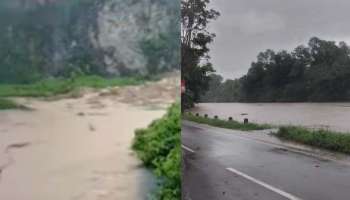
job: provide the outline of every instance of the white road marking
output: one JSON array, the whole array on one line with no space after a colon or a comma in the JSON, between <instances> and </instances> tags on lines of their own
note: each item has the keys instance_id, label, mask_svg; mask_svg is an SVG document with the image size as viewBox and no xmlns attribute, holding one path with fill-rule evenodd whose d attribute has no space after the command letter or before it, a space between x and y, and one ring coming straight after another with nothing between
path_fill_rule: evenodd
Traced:
<instances>
[{"instance_id":1,"label":"white road marking","mask_svg":"<svg viewBox=\"0 0 350 200\"><path fill-rule=\"evenodd\" d=\"M186 145L181 145L183 149L184 149L192 153L195 153L195 151L190 148L185 146Z\"/></svg>"},{"instance_id":2,"label":"white road marking","mask_svg":"<svg viewBox=\"0 0 350 200\"><path fill-rule=\"evenodd\" d=\"M232 168L226 168L227 170L236 174L259 185L264 187L269 190L274 192L290 200L302 200L302 199L295 196L291 194L281 190L277 188L259 180L252 177L244 173Z\"/></svg>"}]
</instances>

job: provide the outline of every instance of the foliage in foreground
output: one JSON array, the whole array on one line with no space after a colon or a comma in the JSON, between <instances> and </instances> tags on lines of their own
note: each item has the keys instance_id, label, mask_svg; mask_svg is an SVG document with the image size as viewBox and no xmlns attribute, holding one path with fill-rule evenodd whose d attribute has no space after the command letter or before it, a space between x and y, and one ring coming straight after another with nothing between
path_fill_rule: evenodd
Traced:
<instances>
[{"instance_id":1,"label":"foliage in foreground","mask_svg":"<svg viewBox=\"0 0 350 200\"><path fill-rule=\"evenodd\" d=\"M0 97L47 97L56 95L63 94L70 92L82 87L97 88L102 88L112 86L120 86L142 84L145 80L142 78L121 78L107 79L97 76L80 76L80 77L68 79L50 79L44 80L31 84L24 85L24 84L11 85L9 84L4 85L0 85Z\"/></svg>"},{"instance_id":2,"label":"foliage in foreground","mask_svg":"<svg viewBox=\"0 0 350 200\"><path fill-rule=\"evenodd\" d=\"M326 130L312 130L305 128L301 127L289 126L280 127L279 131L275 135L281 138L292 141L299 142L304 144L313 146L339 152L350 154L350 135L332 131Z\"/></svg>"},{"instance_id":3,"label":"foliage in foreground","mask_svg":"<svg viewBox=\"0 0 350 200\"><path fill-rule=\"evenodd\" d=\"M153 122L147 129L141 129L136 131L136 137L133 144L133 148L137 153L138 157L142 160L147 167L154 169L156 175L160 177L162 185L159 192L156 194L157 199L166 200L179 200L181 197L181 167L180 134L181 130L180 123L180 106L178 103L170 107L167 114L162 118Z\"/></svg>"},{"instance_id":4,"label":"foliage in foreground","mask_svg":"<svg viewBox=\"0 0 350 200\"><path fill-rule=\"evenodd\" d=\"M231 129L236 130L248 131L255 130L262 130L271 128L272 126L265 124L261 124L249 123L245 124L234 120L230 121L223 120L221 119L217 119L207 118L199 116L196 116L190 113L184 113L182 117L182 119L188 120L191 121L198 123L205 124L212 126L223 128Z\"/></svg>"}]
</instances>

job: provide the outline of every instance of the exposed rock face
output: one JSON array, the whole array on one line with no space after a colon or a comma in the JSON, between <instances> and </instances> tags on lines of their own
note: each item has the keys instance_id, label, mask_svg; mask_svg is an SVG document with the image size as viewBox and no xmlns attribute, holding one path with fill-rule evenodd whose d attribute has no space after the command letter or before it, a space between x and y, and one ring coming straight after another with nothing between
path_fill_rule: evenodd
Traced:
<instances>
[{"instance_id":1,"label":"exposed rock face","mask_svg":"<svg viewBox=\"0 0 350 200\"><path fill-rule=\"evenodd\" d=\"M128 75L138 73L143 74L154 73L172 68L178 68L179 64L180 10L180 1L174 0L50 0L3 0L0 4L0 31L7 34L0 35L0 43L8 46L0 48L0 82L10 82L19 74L23 74L23 80L29 81L39 76L68 76L72 73L88 73L104 75ZM26 77L30 74L36 74L31 77ZM8 51L2 49L11 49Z\"/></svg>"},{"instance_id":2,"label":"exposed rock face","mask_svg":"<svg viewBox=\"0 0 350 200\"><path fill-rule=\"evenodd\" d=\"M140 43L144 38L150 38L157 37L163 33L167 34L168 28L177 24L172 24L173 16L169 16L168 13L173 9L177 9L176 5L171 5L170 2L174 0L164 1L140 0L136 1L112 0L105 3L98 15L98 35L94 43L94 47L103 49L105 53L104 57L104 61L107 67L107 71L111 73L121 73L126 71L138 71L142 73L147 73L147 59L141 50Z\"/></svg>"}]
</instances>

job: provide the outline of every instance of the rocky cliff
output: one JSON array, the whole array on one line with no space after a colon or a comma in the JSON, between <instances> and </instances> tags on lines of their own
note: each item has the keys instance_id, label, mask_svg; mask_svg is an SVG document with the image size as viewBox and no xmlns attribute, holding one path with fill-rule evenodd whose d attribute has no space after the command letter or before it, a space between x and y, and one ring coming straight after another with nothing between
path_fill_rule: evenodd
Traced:
<instances>
[{"instance_id":1,"label":"rocky cliff","mask_svg":"<svg viewBox=\"0 0 350 200\"><path fill-rule=\"evenodd\" d=\"M0 62L0 82L28 82L42 77L53 76L69 76L74 73L98 74L108 76L138 74L151 74L179 67L180 7L180 2L175 0L73 0L1 0L0 5Z\"/></svg>"}]
</instances>

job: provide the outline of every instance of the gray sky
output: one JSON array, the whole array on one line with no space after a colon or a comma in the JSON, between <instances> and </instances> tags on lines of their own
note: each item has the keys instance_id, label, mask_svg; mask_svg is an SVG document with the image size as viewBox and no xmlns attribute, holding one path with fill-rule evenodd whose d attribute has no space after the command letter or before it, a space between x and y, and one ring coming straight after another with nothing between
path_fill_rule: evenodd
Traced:
<instances>
[{"instance_id":1,"label":"gray sky","mask_svg":"<svg viewBox=\"0 0 350 200\"><path fill-rule=\"evenodd\" d=\"M259 52L269 48L275 50L280 50L282 49L291 50L299 44L307 44L308 40L314 35L323 39L338 41L344 41L350 44L350 0L211 0L211 7L221 12L221 17L210 25L210 30L216 33L217 37L211 47L211 60L217 72L227 78L238 78L245 74L250 66L251 62L256 60L256 57Z\"/></svg>"}]
</instances>

